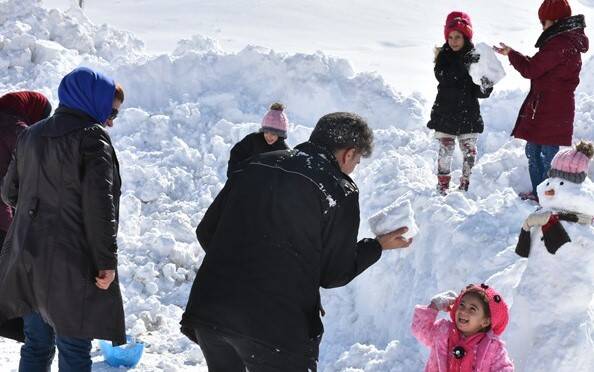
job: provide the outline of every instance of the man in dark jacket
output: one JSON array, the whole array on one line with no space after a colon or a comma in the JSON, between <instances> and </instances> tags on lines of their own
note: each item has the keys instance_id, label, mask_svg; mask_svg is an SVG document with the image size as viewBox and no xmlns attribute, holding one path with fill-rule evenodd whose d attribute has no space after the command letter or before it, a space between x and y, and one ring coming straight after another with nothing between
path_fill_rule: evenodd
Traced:
<instances>
[{"instance_id":1,"label":"man in dark jacket","mask_svg":"<svg viewBox=\"0 0 594 372\"><path fill-rule=\"evenodd\" d=\"M405 247L412 242L401 237L406 227L375 239L357 240L359 221L358 188L348 175L354 170L361 157L370 155L373 135L366 122L357 115L349 113L334 113L321 117L309 140L293 149L262 154L252 159L241 169L233 173L204 216L197 229L197 237L206 254L196 278L182 322L182 332L201 346L210 371L244 371L246 367L252 372L277 371L315 371L322 330L319 287L330 288L344 286L380 258L382 250Z\"/></svg>"},{"instance_id":2,"label":"man in dark jacket","mask_svg":"<svg viewBox=\"0 0 594 372\"><path fill-rule=\"evenodd\" d=\"M60 371L91 371L90 351L92 338L108 339L120 344L125 342L123 305L116 273L117 261L117 248L116 241L121 180L116 156L109 137L103 126L110 124L123 100L123 90L108 77L87 68L78 68L64 77L59 88L60 106L52 117L24 130L18 140L15 155L2 184L2 200L17 209L0 257L0 324L10 319L23 317L25 342L21 350L20 370L27 371L47 370L58 346Z\"/></svg>"},{"instance_id":3,"label":"man in dark jacket","mask_svg":"<svg viewBox=\"0 0 594 372\"><path fill-rule=\"evenodd\" d=\"M29 91L7 93L0 98L0 181L6 173L12 157L16 144L17 137L23 129L39 121L48 117L51 112L51 105L45 96L40 93ZM10 225L12 220L12 208L0 200L0 251Z\"/></svg>"},{"instance_id":4,"label":"man in dark jacket","mask_svg":"<svg viewBox=\"0 0 594 372\"><path fill-rule=\"evenodd\" d=\"M528 160L532 191L520 194L523 198L537 200L536 187L547 178L553 157L558 151L560 146L571 146L575 111L574 93L579 83L579 76L582 64L581 54L588 51L589 41L584 32L585 20L583 15L571 16L571 8L566 0L545 0L539 9L538 15L543 26L543 31L535 46L540 50L532 57L526 57L501 42L501 48L495 48L499 53L508 56L510 63L524 77L531 80L530 90L520 110L512 135L527 141L525 150Z\"/></svg>"}]
</instances>

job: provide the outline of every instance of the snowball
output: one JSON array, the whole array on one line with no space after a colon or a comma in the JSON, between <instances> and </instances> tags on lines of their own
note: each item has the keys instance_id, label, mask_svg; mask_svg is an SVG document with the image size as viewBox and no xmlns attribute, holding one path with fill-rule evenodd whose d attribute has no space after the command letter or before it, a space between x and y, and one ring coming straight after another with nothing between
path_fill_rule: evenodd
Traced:
<instances>
[{"instance_id":1,"label":"snowball","mask_svg":"<svg viewBox=\"0 0 594 372\"><path fill-rule=\"evenodd\" d=\"M411 204L409 200L397 200L397 201L372 216L368 219L372 232L377 236L391 232L400 227L405 226L409 229L403 236L407 239L414 237L418 232L418 227L416 224Z\"/></svg>"},{"instance_id":2,"label":"snowball","mask_svg":"<svg viewBox=\"0 0 594 372\"><path fill-rule=\"evenodd\" d=\"M483 91L484 91L493 86L505 77L505 72L503 67L492 48L492 47L484 43L480 43L475 46L475 52L479 57L479 62L471 64L469 72L475 84L479 85ZM488 82L484 80L490 80Z\"/></svg>"}]
</instances>

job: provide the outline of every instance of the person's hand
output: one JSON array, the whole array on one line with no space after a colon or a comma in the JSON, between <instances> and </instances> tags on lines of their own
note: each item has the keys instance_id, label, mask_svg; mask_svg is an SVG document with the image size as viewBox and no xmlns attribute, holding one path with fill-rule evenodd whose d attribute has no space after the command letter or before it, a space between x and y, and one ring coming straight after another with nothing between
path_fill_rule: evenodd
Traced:
<instances>
[{"instance_id":1,"label":"person's hand","mask_svg":"<svg viewBox=\"0 0 594 372\"><path fill-rule=\"evenodd\" d=\"M513 49L500 41L500 47L494 46L493 45L493 49L498 53L507 56L510 52Z\"/></svg>"},{"instance_id":2,"label":"person's hand","mask_svg":"<svg viewBox=\"0 0 594 372\"><path fill-rule=\"evenodd\" d=\"M494 86L494 83L488 78L484 76L482 77L481 78L481 86L486 89L485 90Z\"/></svg>"},{"instance_id":3,"label":"person's hand","mask_svg":"<svg viewBox=\"0 0 594 372\"><path fill-rule=\"evenodd\" d=\"M455 301L458 295L455 291L449 290L450 291L443 292L436 295L431 299L430 307L440 311L445 311L443 312L449 311L451 307Z\"/></svg>"},{"instance_id":4,"label":"person's hand","mask_svg":"<svg viewBox=\"0 0 594 372\"><path fill-rule=\"evenodd\" d=\"M96 279L96 286L101 289L106 290L107 290L115 278L115 270L99 270L98 275L95 279Z\"/></svg>"},{"instance_id":5,"label":"person's hand","mask_svg":"<svg viewBox=\"0 0 594 372\"><path fill-rule=\"evenodd\" d=\"M412 238L408 239L404 238L402 235L408 231L408 227L400 227L394 231L381 235L376 238L379 242L383 250L387 250L405 248L409 246L412 242Z\"/></svg>"},{"instance_id":6,"label":"person's hand","mask_svg":"<svg viewBox=\"0 0 594 372\"><path fill-rule=\"evenodd\" d=\"M529 215L525 220L522 227L525 231L529 231L533 227L538 226L542 226L547 224L553 212L547 211L541 211L539 212L535 212Z\"/></svg>"}]
</instances>

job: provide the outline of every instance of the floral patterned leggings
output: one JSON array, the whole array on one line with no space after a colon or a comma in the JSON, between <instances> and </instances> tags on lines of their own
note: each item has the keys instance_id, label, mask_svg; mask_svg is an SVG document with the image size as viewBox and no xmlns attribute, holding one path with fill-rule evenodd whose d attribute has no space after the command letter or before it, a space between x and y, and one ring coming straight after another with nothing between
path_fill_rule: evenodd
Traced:
<instances>
[{"instance_id":1,"label":"floral patterned leggings","mask_svg":"<svg viewBox=\"0 0 594 372\"><path fill-rule=\"evenodd\" d=\"M459 146L463 156L463 160L462 177L467 180L468 180L471 174L471 171L475 163L477 151L476 145L477 141L477 137L467 137L465 138L458 138ZM438 159L438 175L449 175L451 171L451 166L455 144L455 137L444 137L442 138L438 138L440 145Z\"/></svg>"}]
</instances>

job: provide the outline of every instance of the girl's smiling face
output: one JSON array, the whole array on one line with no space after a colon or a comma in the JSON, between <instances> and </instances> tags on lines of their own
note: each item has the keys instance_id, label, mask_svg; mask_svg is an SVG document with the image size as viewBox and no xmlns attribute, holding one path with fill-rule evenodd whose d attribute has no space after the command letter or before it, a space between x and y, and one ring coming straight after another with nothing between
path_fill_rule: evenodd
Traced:
<instances>
[{"instance_id":1,"label":"girl's smiling face","mask_svg":"<svg viewBox=\"0 0 594 372\"><path fill-rule=\"evenodd\" d=\"M461 32L454 30L449 33L448 38L448 44L452 50L456 52L460 50L464 47L465 42L463 34Z\"/></svg>"},{"instance_id":2,"label":"girl's smiling face","mask_svg":"<svg viewBox=\"0 0 594 372\"><path fill-rule=\"evenodd\" d=\"M484 329L490 325L490 320L485 311L483 302L478 298L476 294L468 293L463 296L455 315L457 329L465 336L471 336Z\"/></svg>"},{"instance_id":3,"label":"girl's smiling face","mask_svg":"<svg viewBox=\"0 0 594 372\"><path fill-rule=\"evenodd\" d=\"M272 145L273 144L277 141L279 137L277 134L267 131L265 131L264 134L265 141L266 141L268 145Z\"/></svg>"}]
</instances>

